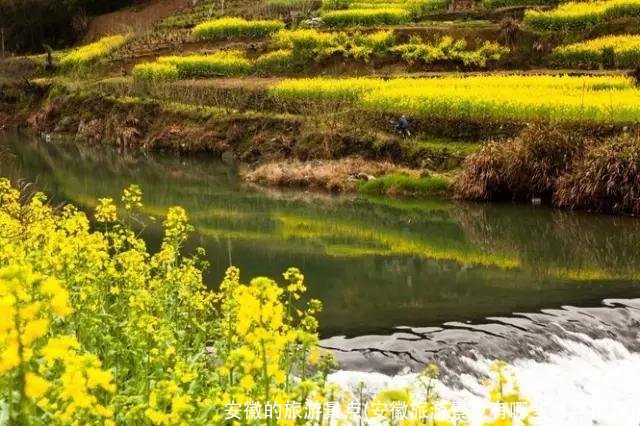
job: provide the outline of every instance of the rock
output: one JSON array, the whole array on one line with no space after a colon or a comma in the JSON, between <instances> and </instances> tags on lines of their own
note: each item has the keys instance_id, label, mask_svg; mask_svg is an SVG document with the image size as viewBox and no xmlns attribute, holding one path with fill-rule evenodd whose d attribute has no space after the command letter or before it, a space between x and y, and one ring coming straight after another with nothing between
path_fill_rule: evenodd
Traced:
<instances>
[{"instance_id":1,"label":"rock","mask_svg":"<svg viewBox=\"0 0 640 426\"><path fill-rule=\"evenodd\" d=\"M347 181L352 182L363 181L367 181L376 179L375 176L369 175L365 173L359 172L357 173L353 173L348 176Z\"/></svg>"}]
</instances>

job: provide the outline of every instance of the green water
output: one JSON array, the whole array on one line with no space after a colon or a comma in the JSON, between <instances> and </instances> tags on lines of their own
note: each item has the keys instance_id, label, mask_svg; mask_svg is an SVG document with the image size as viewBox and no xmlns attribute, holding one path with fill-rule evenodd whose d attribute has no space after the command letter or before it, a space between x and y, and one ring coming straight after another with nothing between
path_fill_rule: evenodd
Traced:
<instances>
[{"instance_id":1,"label":"green water","mask_svg":"<svg viewBox=\"0 0 640 426\"><path fill-rule=\"evenodd\" d=\"M289 266L298 266L305 274L310 296L323 300L326 308L320 318L323 336L340 334L357 335L389 330L398 326L429 326L451 321L479 321L486 317L533 311L565 305L589 306L598 304L604 298L640 297L640 220L560 211L526 206L468 204L438 200L395 200L349 196L339 197L295 191L277 191L244 186L239 182L236 169L211 158L125 153L110 148L59 142L44 143L24 134L0 137L0 175L27 182L46 192L54 203L72 202L90 211L99 196L118 198L122 188L133 182L143 187L146 212L160 216L171 204L185 206L196 229L188 247L204 246L212 266L206 276L209 286L216 286L229 263L240 267L245 278L261 275L277 277ZM161 231L150 226L144 233L152 247L157 246Z\"/></svg>"}]
</instances>

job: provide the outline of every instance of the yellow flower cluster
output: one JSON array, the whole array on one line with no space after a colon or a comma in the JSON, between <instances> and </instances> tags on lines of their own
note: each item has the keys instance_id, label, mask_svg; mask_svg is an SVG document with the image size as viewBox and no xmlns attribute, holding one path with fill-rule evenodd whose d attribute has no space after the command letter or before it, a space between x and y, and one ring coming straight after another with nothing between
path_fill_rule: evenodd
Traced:
<instances>
[{"instance_id":1,"label":"yellow flower cluster","mask_svg":"<svg viewBox=\"0 0 640 426\"><path fill-rule=\"evenodd\" d=\"M607 36L558 47L553 52L553 58L560 65L564 66L593 68L602 65L619 68L633 68L636 64L640 63L640 35L615 35L613 36ZM611 55L610 62L608 65L606 55L608 50Z\"/></svg>"},{"instance_id":2,"label":"yellow flower cluster","mask_svg":"<svg viewBox=\"0 0 640 426\"><path fill-rule=\"evenodd\" d=\"M208 291L202 281L203 251L190 258L180 252L191 231L184 208L170 208L163 223L165 234L158 253L149 253L143 240L116 216L118 210L110 199L101 200L96 210L97 226L105 231L92 231L86 215L70 205L57 210L48 205L42 193L29 197L13 188L7 180L0 178L0 313L0 401L7 406L11 424L164 425L194 425L225 424L228 404L242 404L252 401L284 405L295 401L302 407L306 400L345 402L348 394L326 381L333 364L332 357L318 349L318 322L314 316L323 308L320 302L312 299L305 306L300 303L306 287L302 273L293 267L284 273L284 286L268 278L256 278L243 285L237 268L229 268L218 292ZM123 193L124 211L142 210L142 191L133 185ZM238 412L239 424L257 424L243 412ZM379 398L388 402L405 394L389 392ZM296 424L296 419L278 420L278 424Z\"/></svg>"},{"instance_id":3,"label":"yellow flower cluster","mask_svg":"<svg viewBox=\"0 0 640 426\"><path fill-rule=\"evenodd\" d=\"M431 117L499 121L504 120L627 123L635 123L640 113L640 91L627 77L619 76L595 77L496 75L489 76L425 78L421 79L397 79L387 80L367 78L357 79L294 79L281 81L270 89L271 95L282 102L319 101L332 103L348 101L366 110L383 111L397 114L406 113Z\"/></svg>"},{"instance_id":4,"label":"yellow flower cluster","mask_svg":"<svg viewBox=\"0 0 640 426\"><path fill-rule=\"evenodd\" d=\"M242 18L232 17L224 17L204 22L195 26L192 31L192 35L199 39L227 39L240 37L251 38L261 38L284 28L284 22L276 20L247 20Z\"/></svg>"},{"instance_id":5,"label":"yellow flower cluster","mask_svg":"<svg viewBox=\"0 0 640 426\"><path fill-rule=\"evenodd\" d=\"M60 62L61 66L68 68L83 66L88 64L110 53L114 50L123 45L128 41L130 35L115 35L102 38L96 42L83 46L64 56Z\"/></svg>"},{"instance_id":6,"label":"yellow flower cluster","mask_svg":"<svg viewBox=\"0 0 640 426\"><path fill-rule=\"evenodd\" d=\"M250 73L254 67L253 63L245 57L244 53L236 50L222 51L209 55L164 56L159 58L155 63L144 63L136 65L132 72L134 78L141 80L172 80L180 78L207 77L233 75L244 75Z\"/></svg>"},{"instance_id":7,"label":"yellow flower cluster","mask_svg":"<svg viewBox=\"0 0 640 426\"><path fill-rule=\"evenodd\" d=\"M594 1L574 1L561 4L556 8L549 11L526 10L523 22L535 29L550 31L583 29L606 21L610 19L618 17L637 16L640 14L640 0L598 0Z\"/></svg>"},{"instance_id":8,"label":"yellow flower cluster","mask_svg":"<svg viewBox=\"0 0 640 426\"><path fill-rule=\"evenodd\" d=\"M441 0L375 0L371 1L353 0L322 0L323 9L322 18L327 25L335 27L341 26L358 25L366 26L384 24L396 24L419 20L425 14L432 11L445 9L448 2Z\"/></svg>"},{"instance_id":9,"label":"yellow flower cluster","mask_svg":"<svg viewBox=\"0 0 640 426\"><path fill-rule=\"evenodd\" d=\"M276 398L281 401L299 399L311 391L320 392L325 383L312 378L308 359L317 341L317 320L312 316L320 310L319 302L313 301L306 310L295 306L305 288L302 275L296 270L287 271L285 288L266 278L255 279L248 285L240 284L237 270L231 268L220 293L212 293L203 285L201 250L193 257L184 257L180 250L192 229L184 208L170 208L163 222L165 233L159 252L150 255L143 240L117 217L118 209L112 199L100 199L95 212L96 224L105 231L92 231L87 216L70 205L54 210L39 193L24 202L23 195L2 178L0 182L0 309L10 314L0 316L0 400L11 401L15 420L21 424L36 423L46 418L61 424L97 424L113 422L136 424L216 424L222 421L226 403L235 400ZM128 217L135 217L142 208L142 190L133 184L123 192L122 203ZM302 384L292 376L302 370L308 379Z\"/></svg>"}]
</instances>

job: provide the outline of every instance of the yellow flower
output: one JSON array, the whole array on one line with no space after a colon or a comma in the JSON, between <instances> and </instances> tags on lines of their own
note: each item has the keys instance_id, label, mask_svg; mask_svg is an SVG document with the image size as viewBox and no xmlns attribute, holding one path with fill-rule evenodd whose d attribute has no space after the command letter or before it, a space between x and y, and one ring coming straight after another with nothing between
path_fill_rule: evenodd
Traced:
<instances>
[{"instance_id":1,"label":"yellow flower","mask_svg":"<svg viewBox=\"0 0 640 426\"><path fill-rule=\"evenodd\" d=\"M46 393L50 386L50 383L46 380L38 375L30 372L25 373L25 394L30 398L35 400L39 399Z\"/></svg>"},{"instance_id":2,"label":"yellow flower","mask_svg":"<svg viewBox=\"0 0 640 426\"><path fill-rule=\"evenodd\" d=\"M117 221L117 211L116 207L113 203L113 199L109 198L99 198L99 204L95 210L95 217L97 222L104 223L109 223Z\"/></svg>"},{"instance_id":3,"label":"yellow flower","mask_svg":"<svg viewBox=\"0 0 640 426\"><path fill-rule=\"evenodd\" d=\"M239 384L243 389L247 391L251 391L254 387L255 386L255 382L252 376L250 375L247 375L243 376L239 383Z\"/></svg>"},{"instance_id":4,"label":"yellow flower","mask_svg":"<svg viewBox=\"0 0 640 426\"><path fill-rule=\"evenodd\" d=\"M182 396L176 396L172 398L172 412L178 415L184 412L192 410L194 408L190 405L191 397L188 395L184 395Z\"/></svg>"},{"instance_id":5,"label":"yellow flower","mask_svg":"<svg viewBox=\"0 0 640 426\"><path fill-rule=\"evenodd\" d=\"M89 389L93 389L99 386L106 390L111 392L115 391L114 386L112 382L113 378L111 372L102 370L98 368L93 367L88 369L87 370L87 386Z\"/></svg>"},{"instance_id":6,"label":"yellow flower","mask_svg":"<svg viewBox=\"0 0 640 426\"><path fill-rule=\"evenodd\" d=\"M23 345L28 346L32 343L39 338L43 337L47 333L49 325L49 321L46 319L39 319L37 320L29 321L24 328L21 338Z\"/></svg>"},{"instance_id":7,"label":"yellow flower","mask_svg":"<svg viewBox=\"0 0 640 426\"><path fill-rule=\"evenodd\" d=\"M99 415L103 417L112 417L113 415L113 410L102 405L96 405L94 408L95 412Z\"/></svg>"},{"instance_id":8,"label":"yellow flower","mask_svg":"<svg viewBox=\"0 0 640 426\"><path fill-rule=\"evenodd\" d=\"M148 408L145 412L146 417L150 419L153 424L160 425L169 424L170 420L170 416L167 414L161 412L154 409Z\"/></svg>"},{"instance_id":9,"label":"yellow flower","mask_svg":"<svg viewBox=\"0 0 640 426\"><path fill-rule=\"evenodd\" d=\"M20 365L21 361L17 344L10 344L4 351L0 352L0 373L3 373L13 369Z\"/></svg>"},{"instance_id":10,"label":"yellow flower","mask_svg":"<svg viewBox=\"0 0 640 426\"><path fill-rule=\"evenodd\" d=\"M71 336L63 336L51 338L42 350L41 353L44 359L50 364L57 360L61 360L68 356L71 349L75 349L79 348L79 344L75 338Z\"/></svg>"}]
</instances>

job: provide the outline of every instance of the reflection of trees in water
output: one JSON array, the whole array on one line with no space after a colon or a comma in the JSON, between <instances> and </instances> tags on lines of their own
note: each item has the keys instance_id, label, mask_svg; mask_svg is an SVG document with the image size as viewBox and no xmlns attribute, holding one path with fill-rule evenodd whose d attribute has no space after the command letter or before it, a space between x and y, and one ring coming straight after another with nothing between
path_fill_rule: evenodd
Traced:
<instances>
[{"instance_id":1,"label":"reflection of trees in water","mask_svg":"<svg viewBox=\"0 0 640 426\"><path fill-rule=\"evenodd\" d=\"M567 279L583 279L595 270L613 277L625 277L639 262L633 250L639 223L616 218L580 215L518 206L466 204L434 200L408 200L350 197L240 187L235 169L209 158L116 151L110 147L77 144L35 143L24 137L14 140L9 150L18 154L7 165L13 168L18 162L24 177L36 179L61 197L90 208L98 197L118 197L123 187L135 182L143 188L146 213L159 216L172 204L185 207L198 232L189 246L204 245L212 262L212 285L218 284L231 252L233 262L242 267L244 278L259 275L279 276L291 264L300 267L307 276L311 294L327 303L321 322L328 331L378 329L402 324L415 325L437 324L448 320L474 318L552 306L627 294L624 286L601 288ZM160 237L158 228L144 231L151 245Z\"/></svg>"},{"instance_id":2,"label":"reflection of trees in water","mask_svg":"<svg viewBox=\"0 0 640 426\"><path fill-rule=\"evenodd\" d=\"M640 220L624 217L614 217L540 208L530 208L523 206L478 204L474 205L461 204L458 209L452 210L452 214L456 217L470 242L491 249L512 253L521 260L523 269L539 276L554 276L559 278L592 279L617 278L622 279L635 279L639 277L640 263Z\"/></svg>"},{"instance_id":3,"label":"reflection of trees in water","mask_svg":"<svg viewBox=\"0 0 640 426\"><path fill-rule=\"evenodd\" d=\"M426 259L451 260L461 265L477 264L502 266L515 265L538 278L629 278L635 276L640 262L638 247L640 221L628 218L601 216L522 206L451 203L345 198L316 195L293 196L277 191L239 191L237 172L230 167L207 157L187 157L116 150L111 147L96 145L60 143L35 143L28 138L17 136L8 147L18 155L23 168L37 170L36 179L53 182L73 200L102 196L118 196L122 188L133 182L142 186L151 214L158 214L171 205L179 204L187 208L194 223L207 235L225 238L242 237L285 241L299 248L306 243L309 249L321 249L325 254L338 257L376 256L381 258L416 257L422 265ZM15 169L15 161L3 160L3 171ZM396 267L387 266L389 273L394 275Z\"/></svg>"}]
</instances>

